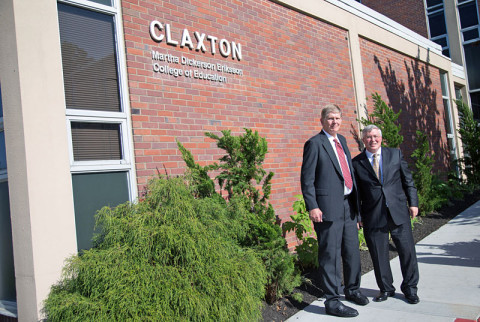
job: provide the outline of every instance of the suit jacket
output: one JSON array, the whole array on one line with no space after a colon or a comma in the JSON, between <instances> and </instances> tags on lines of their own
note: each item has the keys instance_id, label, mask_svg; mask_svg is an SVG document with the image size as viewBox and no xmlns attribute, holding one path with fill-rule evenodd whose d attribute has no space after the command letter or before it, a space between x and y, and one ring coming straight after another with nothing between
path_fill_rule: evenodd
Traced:
<instances>
[{"instance_id":1,"label":"suit jacket","mask_svg":"<svg viewBox=\"0 0 480 322\"><path fill-rule=\"evenodd\" d=\"M344 180L340 165L331 144L328 139L327 135L323 131L308 140L304 145L303 160L301 171L301 187L307 210L318 208L323 212L323 221L335 221L343 218L344 212L343 202L344 200ZM357 200L356 196L357 192L356 185L350 153L347 146L346 139L341 135L336 134L342 146L347 158L353 182L353 186L351 195L352 199L352 217L358 213Z\"/></svg>"},{"instance_id":2,"label":"suit jacket","mask_svg":"<svg viewBox=\"0 0 480 322\"><path fill-rule=\"evenodd\" d=\"M407 163L403 158L401 151L397 149L382 147L381 150L383 177L383 184L376 176L372 166L366 154L365 150L353 159L353 165L359 190L360 211L365 228L377 228L384 227L387 223L387 218L386 213L387 207L395 224L399 225L410 221L410 218L408 206L418 206L418 200L417 191L414 184L411 172L408 170Z\"/></svg>"}]
</instances>

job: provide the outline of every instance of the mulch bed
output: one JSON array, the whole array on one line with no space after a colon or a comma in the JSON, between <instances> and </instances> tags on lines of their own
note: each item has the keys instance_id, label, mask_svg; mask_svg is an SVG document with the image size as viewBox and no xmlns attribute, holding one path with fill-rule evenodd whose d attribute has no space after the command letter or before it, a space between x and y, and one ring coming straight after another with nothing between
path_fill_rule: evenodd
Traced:
<instances>
[{"instance_id":1,"label":"mulch bed","mask_svg":"<svg viewBox=\"0 0 480 322\"><path fill-rule=\"evenodd\" d=\"M322 291L316 287L318 278L316 271L304 272L304 276L309 279L312 283L305 284L295 289L293 293L301 293L303 296L303 300L300 304L288 296L280 299L272 305L265 304L262 312L263 322L277 322L284 321L306 307L314 301L323 296ZM464 196L464 200L457 200L452 202L448 205L433 213L426 216L421 216L421 222L415 225L413 232L415 243L423 239L430 234L438 229L450 220L476 202L480 199L480 191L476 191L475 193ZM362 275L372 270L373 265L368 251L360 251L361 259ZM393 245L391 245L390 256L391 259L398 255Z\"/></svg>"}]
</instances>

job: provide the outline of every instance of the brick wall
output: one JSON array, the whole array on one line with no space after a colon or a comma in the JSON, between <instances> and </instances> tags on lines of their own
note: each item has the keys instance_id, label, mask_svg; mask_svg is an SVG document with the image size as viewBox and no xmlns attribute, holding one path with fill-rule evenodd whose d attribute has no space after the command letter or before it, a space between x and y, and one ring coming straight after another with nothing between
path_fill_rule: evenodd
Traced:
<instances>
[{"instance_id":1,"label":"brick wall","mask_svg":"<svg viewBox=\"0 0 480 322\"><path fill-rule=\"evenodd\" d=\"M402 126L401 134L405 137L402 149L407 158L415 148L415 133L417 129L428 134L431 146L435 153L435 170L447 173L450 160L446 140L445 119L440 80L440 71L411 57L406 56L365 39L361 39L362 62L366 92L370 99L367 103L370 113L373 107L372 93L377 92L381 95L383 100L393 108L395 112L402 111L399 119Z\"/></svg>"},{"instance_id":2,"label":"brick wall","mask_svg":"<svg viewBox=\"0 0 480 322\"><path fill-rule=\"evenodd\" d=\"M394 0L361 0L362 4L378 12L403 25L421 35L428 38L427 24L426 20L425 9L423 0L404 0L400 1Z\"/></svg>"},{"instance_id":3,"label":"brick wall","mask_svg":"<svg viewBox=\"0 0 480 322\"><path fill-rule=\"evenodd\" d=\"M344 108L344 132L353 148L355 144L348 131L356 118L352 75L346 31L265 0L220 1L149 1L123 0L122 4L127 55L127 64L134 136L134 143L139 190L143 187L149 178L155 175L157 167L162 173L164 166L170 174L183 173L185 166L174 140L182 142L203 165L218 160L219 153L212 140L205 138L204 131L218 133L226 128L237 134L244 133L243 128L251 128L267 139L269 150L265 164L266 171L274 171L271 200L282 222L290 217L295 194L300 194L299 176L304 142L320 130L319 114L321 107L329 103L335 103ZM179 39L183 29L187 27L192 35L196 31L241 43L243 59L240 61L184 48L168 46L164 42L156 43L149 37L149 25L152 20L172 24L172 38ZM227 75L227 82L223 83L154 73L152 69L152 50L214 63L223 63L243 70L243 76ZM291 246L294 241L291 235L287 240ZM170 64L181 69L182 65Z\"/></svg>"},{"instance_id":4,"label":"brick wall","mask_svg":"<svg viewBox=\"0 0 480 322\"><path fill-rule=\"evenodd\" d=\"M351 130L357 128L352 75L346 31L266 0L224 1L181 1L123 0L122 4L127 56L128 79L131 103L135 154L139 191L158 170L174 175L184 173L185 166L175 140L182 142L202 165L217 161L221 154L212 141L203 135L207 131L219 134L221 130L230 129L235 134L244 133L243 128L252 128L268 140L269 152L264 166L266 170L275 172L272 187L271 201L280 219L285 222L291 214L295 195L300 193L299 175L304 142L320 130L319 112L325 104L334 103L343 108L344 121L341 133L346 136L353 156L360 150ZM158 44L149 36L149 23L154 20L170 25L173 39L179 41L185 27L192 37L195 31L241 43L243 59L239 60L217 54L167 45L164 40ZM217 82L153 72L152 51L216 64L220 63L243 70L243 75L217 74L226 76L227 82ZM407 83L403 56L366 41L362 41L367 93L377 90L385 97L386 92L379 69L372 58L377 54L383 67L388 56L394 63L395 72ZM173 63L154 61L181 70L204 70ZM430 70L433 90L440 88L437 70ZM434 101L434 107L443 111L439 92ZM291 248L296 242L293 234L286 237ZM428 120L439 119L438 127L443 129L443 119L438 115ZM438 130L434 135L442 142L442 131ZM407 59L408 65L415 60Z\"/></svg>"}]
</instances>

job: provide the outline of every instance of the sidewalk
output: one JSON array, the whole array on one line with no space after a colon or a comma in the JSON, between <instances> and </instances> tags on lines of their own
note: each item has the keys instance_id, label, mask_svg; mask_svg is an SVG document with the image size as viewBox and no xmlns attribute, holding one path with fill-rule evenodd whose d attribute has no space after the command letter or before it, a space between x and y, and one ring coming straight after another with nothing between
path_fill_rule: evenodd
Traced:
<instances>
[{"instance_id":1,"label":"sidewalk","mask_svg":"<svg viewBox=\"0 0 480 322\"><path fill-rule=\"evenodd\" d=\"M398 257L391 260L391 266L397 291L396 296L384 302L376 303L371 300L378 292L373 270L362 276L361 291L369 298L370 302L367 306L359 306L346 301L344 303L359 310L359 316L352 318L342 318L326 315L322 299L316 301L287 320L288 322L343 321L393 322L402 321L440 322L455 321L459 322L474 321L480 321L480 200L438 230L416 244L420 275L418 294L420 298L420 303L413 305L406 302L403 295L400 291L401 275Z\"/></svg>"}]
</instances>

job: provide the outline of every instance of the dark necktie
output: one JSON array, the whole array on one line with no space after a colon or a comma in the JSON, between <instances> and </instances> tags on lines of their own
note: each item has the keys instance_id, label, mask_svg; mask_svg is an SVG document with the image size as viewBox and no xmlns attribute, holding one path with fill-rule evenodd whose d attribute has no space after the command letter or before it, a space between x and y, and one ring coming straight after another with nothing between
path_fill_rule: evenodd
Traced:
<instances>
[{"instance_id":1,"label":"dark necktie","mask_svg":"<svg viewBox=\"0 0 480 322\"><path fill-rule=\"evenodd\" d=\"M347 163L344 151L338 140L334 138L335 145L341 168L345 183L345 185L348 189L352 189L353 185L353 183L349 169Z\"/></svg>"}]
</instances>

